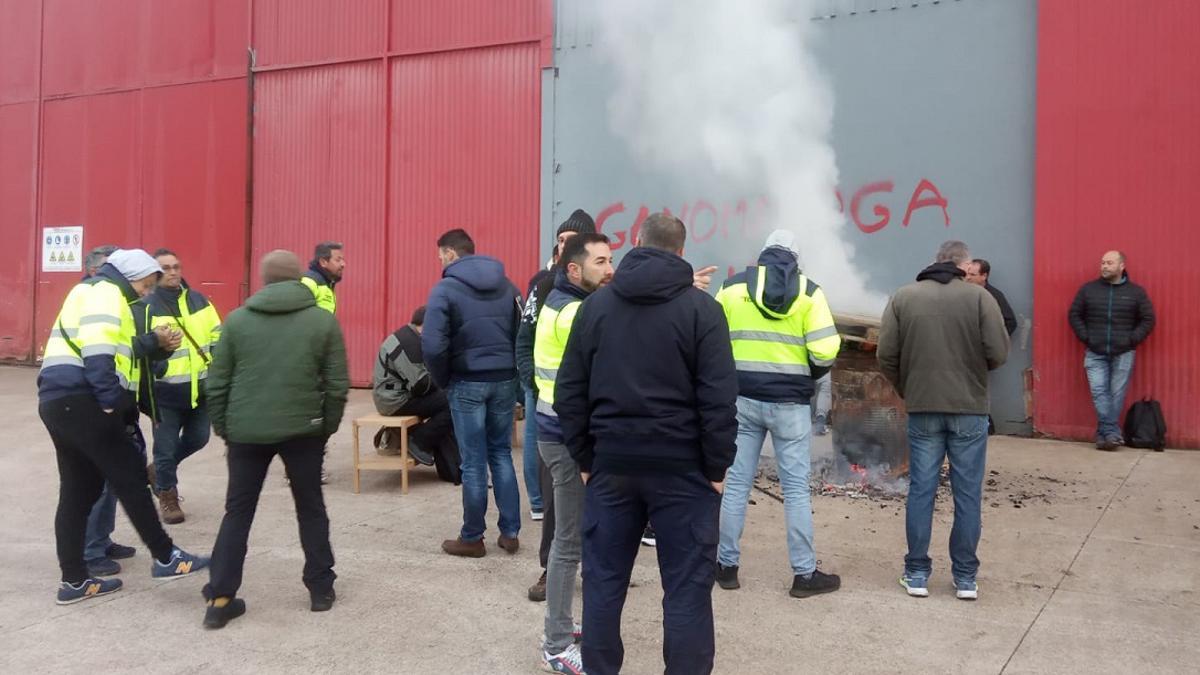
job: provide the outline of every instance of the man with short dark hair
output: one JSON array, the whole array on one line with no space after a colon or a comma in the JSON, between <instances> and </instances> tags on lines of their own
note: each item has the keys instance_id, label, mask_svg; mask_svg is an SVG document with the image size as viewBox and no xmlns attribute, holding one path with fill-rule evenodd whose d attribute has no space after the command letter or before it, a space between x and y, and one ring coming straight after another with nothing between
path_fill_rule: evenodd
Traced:
<instances>
[{"instance_id":1,"label":"man with short dark hair","mask_svg":"<svg viewBox=\"0 0 1200 675\"><path fill-rule=\"evenodd\" d=\"M1084 365L1097 417L1096 448L1111 451L1124 444L1119 424L1128 385L1132 372L1137 347L1148 338L1156 323L1154 309L1145 289L1130 280L1126 270L1126 261L1123 252L1112 250L1101 256L1100 278L1086 283L1079 289L1069 310L1069 321L1075 335L1085 346Z\"/></svg>"},{"instance_id":2,"label":"man with short dark hair","mask_svg":"<svg viewBox=\"0 0 1200 675\"><path fill-rule=\"evenodd\" d=\"M220 317L212 303L201 293L191 288L183 278L181 261L173 251L161 248L153 255L163 270L163 275L154 291L138 302L133 311L147 331L162 326L182 333L184 340L166 359L153 361L148 379L153 389L150 413L154 419L153 463L149 472L154 482L153 489L159 500L163 521L169 524L184 523L185 515L181 508L177 485L177 468L182 461L207 445L210 435L210 425L205 394L205 382L213 348L220 336Z\"/></svg>"},{"instance_id":3,"label":"man with short dark hair","mask_svg":"<svg viewBox=\"0 0 1200 675\"><path fill-rule=\"evenodd\" d=\"M300 281L312 291L319 307L332 313L336 312L337 299L335 291L336 284L342 281L345 265L342 243L327 241L315 245L313 258Z\"/></svg>"},{"instance_id":4,"label":"man with short dark hair","mask_svg":"<svg viewBox=\"0 0 1200 675\"><path fill-rule=\"evenodd\" d=\"M973 600L979 595L976 579L979 563L976 552L981 532L981 502L987 450L988 372L1002 366L1008 356L1009 340L997 302L980 286L963 282L970 259L966 244L959 241L947 241L940 247L935 263L917 274L916 282L896 290L883 313L877 350L878 366L904 401L907 410L910 453L910 485L907 499L906 528L908 550L900 583L911 597L927 597L932 564L929 554L934 502L944 460L948 457L954 501L954 522L949 539L953 578L958 599Z\"/></svg>"},{"instance_id":5,"label":"man with short dark hair","mask_svg":"<svg viewBox=\"0 0 1200 675\"><path fill-rule=\"evenodd\" d=\"M582 674L582 658L574 639L573 598L581 552L581 535L584 504L584 486L581 481L579 467L564 444L562 429L553 407L555 400L555 381L576 315L582 303L590 294L609 283L613 277L612 254L608 237L602 234L590 233L571 237L564 244L553 289L549 294L538 318L534 355L535 381L537 394L536 413L539 454L551 475L555 514L555 528L547 568L545 627L541 653L544 667L554 672Z\"/></svg>"},{"instance_id":6,"label":"man with short dark hair","mask_svg":"<svg viewBox=\"0 0 1200 675\"><path fill-rule=\"evenodd\" d=\"M505 275L503 263L493 258L475 254L475 243L463 229L446 231L437 241L438 258L444 267L442 278L430 292L421 343L425 363L435 384L446 389L462 463L463 524L458 538L445 540L441 546L446 554L478 558L487 554L484 542L489 467L499 513L499 546L510 554L518 552L521 522L520 493L512 461L511 437L517 385L514 344L521 313L521 294Z\"/></svg>"},{"instance_id":7,"label":"man with short dark hair","mask_svg":"<svg viewBox=\"0 0 1200 675\"><path fill-rule=\"evenodd\" d=\"M301 281L301 261L290 251L275 250L263 257L260 269L263 287L228 317L211 365L208 381L209 406L214 432L227 442L228 485L224 515L215 544L209 582L202 591L207 603L204 626L219 629L245 612L245 602L236 596L241 585L248 539L265 477L276 454L281 457L293 497L305 561L302 580L310 595L310 610L316 612L331 610L334 603L334 558L329 538L329 523L321 486L323 451L328 438L338 430L344 413L349 383L343 335L334 315L318 308L314 296Z\"/></svg>"},{"instance_id":8,"label":"man with short dark hair","mask_svg":"<svg viewBox=\"0 0 1200 675\"><path fill-rule=\"evenodd\" d=\"M590 215L582 209L576 209L557 229L552 258L547 267L537 272L530 280L516 340L515 352L519 376L524 391L525 429L523 445L523 470L533 521L543 520L539 552L539 560L543 571L535 584L529 588L528 596L531 601L540 602L546 599L546 570L555 530L552 478L546 469L538 451L538 429L534 415L537 401L537 389L534 379L533 357L537 318L547 297L554 289L561 249L568 240L579 234L595 234L595 225Z\"/></svg>"},{"instance_id":9,"label":"man with short dark hair","mask_svg":"<svg viewBox=\"0 0 1200 675\"><path fill-rule=\"evenodd\" d=\"M1003 317L1006 331L1010 337L1014 334L1018 326L1015 314L1003 293L998 289L990 284L989 280L991 267L989 261L979 258L972 260L966 272L965 281L984 287L993 297L997 302Z\"/></svg>"},{"instance_id":10,"label":"man with short dark hair","mask_svg":"<svg viewBox=\"0 0 1200 675\"><path fill-rule=\"evenodd\" d=\"M410 322L387 337L380 347L373 374L373 399L378 413L389 416L415 416L424 420L409 430L409 453L419 464L436 465L439 477L456 485L461 483L459 454L453 434L450 411L445 392L434 383L425 366L421 349L421 334L423 330L426 309L423 305L413 312Z\"/></svg>"},{"instance_id":11,"label":"man with short dark hair","mask_svg":"<svg viewBox=\"0 0 1200 675\"><path fill-rule=\"evenodd\" d=\"M584 631L582 653L587 672L596 675L616 674L622 667L621 615L634 562L647 521L655 527L664 595L664 657L668 673L710 673L715 651L711 592L715 574L719 512L725 474L735 456L737 380L728 325L719 303L694 286L694 269L681 257L687 230L679 219L660 212L643 221L637 246L625 256L611 283L592 294L578 311L554 385L554 404L567 448L579 466L586 489L583 534Z\"/></svg>"}]
</instances>

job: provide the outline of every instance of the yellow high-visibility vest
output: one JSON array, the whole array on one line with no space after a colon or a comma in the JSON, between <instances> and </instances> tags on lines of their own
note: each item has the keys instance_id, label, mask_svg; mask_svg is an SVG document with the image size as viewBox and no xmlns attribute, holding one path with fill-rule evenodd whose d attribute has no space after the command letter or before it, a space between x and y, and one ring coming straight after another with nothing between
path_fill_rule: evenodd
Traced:
<instances>
[{"instance_id":1,"label":"yellow high-visibility vest","mask_svg":"<svg viewBox=\"0 0 1200 675\"><path fill-rule=\"evenodd\" d=\"M536 411L557 418L553 409L554 397L554 387L558 370L561 364L571 329L583 300L554 289L549 295L538 316L536 327L534 350L534 381L538 391Z\"/></svg>"}]
</instances>

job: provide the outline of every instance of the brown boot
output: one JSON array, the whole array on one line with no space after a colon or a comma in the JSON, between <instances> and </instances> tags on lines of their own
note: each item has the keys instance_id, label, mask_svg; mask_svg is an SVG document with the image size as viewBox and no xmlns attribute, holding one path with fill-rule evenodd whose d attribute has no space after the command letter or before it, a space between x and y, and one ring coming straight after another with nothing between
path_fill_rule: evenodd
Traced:
<instances>
[{"instance_id":1,"label":"brown boot","mask_svg":"<svg viewBox=\"0 0 1200 675\"><path fill-rule=\"evenodd\" d=\"M486 550L485 545L482 539L474 542L465 542L460 538L450 540L445 540L442 545L442 549L446 553L454 556L480 558L486 556Z\"/></svg>"},{"instance_id":2,"label":"brown boot","mask_svg":"<svg viewBox=\"0 0 1200 675\"><path fill-rule=\"evenodd\" d=\"M547 575L546 571L543 571L538 581L528 589L528 597L530 601L537 602L544 602L546 599L546 589Z\"/></svg>"},{"instance_id":3,"label":"brown boot","mask_svg":"<svg viewBox=\"0 0 1200 675\"><path fill-rule=\"evenodd\" d=\"M178 488L171 488L173 489L158 492L158 496L162 512L162 518L165 523L170 524L177 524L185 522L185 516L179 504Z\"/></svg>"},{"instance_id":4,"label":"brown boot","mask_svg":"<svg viewBox=\"0 0 1200 675\"><path fill-rule=\"evenodd\" d=\"M500 535L497 542L500 548L501 548L510 554L516 554L519 549L519 539L516 537L509 537L505 535Z\"/></svg>"}]
</instances>

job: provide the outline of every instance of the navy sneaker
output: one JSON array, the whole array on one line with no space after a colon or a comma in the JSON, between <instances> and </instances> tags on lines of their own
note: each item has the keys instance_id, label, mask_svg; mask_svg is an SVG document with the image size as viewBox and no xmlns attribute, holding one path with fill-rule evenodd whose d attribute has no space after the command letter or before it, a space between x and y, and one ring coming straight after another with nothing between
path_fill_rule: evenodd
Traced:
<instances>
[{"instance_id":1,"label":"navy sneaker","mask_svg":"<svg viewBox=\"0 0 1200 675\"><path fill-rule=\"evenodd\" d=\"M115 575L121 573L121 565L110 557L104 557L93 560L86 561L87 570L89 575L93 577L103 577Z\"/></svg>"},{"instance_id":2,"label":"navy sneaker","mask_svg":"<svg viewBox=\"0 0 1200 675\"><path fill-rule=\"evenodd\" d=\"M106 556L114 560L126 559L134 557L136 553L136 548L115 543L112 543L106 548Z\"/></svg>"},{"instance_id":3,"label":"navy sneaker","mask_svg":"<svg viewBox=\"0 0 1200 675\"><path fill-rule=\"evenodd\" d=\"M76 585L65 582L61 582L57 593L56 604L61 605L67 605L119 591L124 583L119 579L110 579L90 578Z\"/></svg>"},{"instance_id":4,"label":"navy sneaker","mask_svg":"<svg viewBox=\"0 0 1200 675\"><path fill-rule=\"evenodd\" d=\"M978 588L977 583L973 580L956 580L954 583L957 598L963 600L968 600L972 601L978 599Z\"/></svg>"},{"instance_id":5,"label":"navy sneaker","mask_svg":"<svg viewBox=\"0 0 1200 675\"><path fill-rule=\"evenodd\" d=\"M162 563L154 559L152 565L152 577L156 579L162 579L166 580L180 578L205 569L209 564L209 558L190 554L178 548L174 548L170 560L166 563Z\"/></svg>"},{"instance_id":6,"label":"navy sneaker","mask_svg":"<svg viewBox=\"0 0 1200 675\"><path fill-rule=\"evenodd\" d=\"M918 575L905 572L899 581L900 585L904 587L907 591L908 595L915 597L928 597L928 578L923 576Z\"/></svg>"}]
</instances>

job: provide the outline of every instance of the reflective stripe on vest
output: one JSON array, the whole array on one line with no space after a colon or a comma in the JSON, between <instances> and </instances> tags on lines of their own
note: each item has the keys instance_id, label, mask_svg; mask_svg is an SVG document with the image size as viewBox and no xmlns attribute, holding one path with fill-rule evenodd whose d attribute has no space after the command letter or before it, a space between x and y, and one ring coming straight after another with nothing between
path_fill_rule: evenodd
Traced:
<instances>
[{"instance_id":1,"label":"reflective stripe on vest","mask_svg":"<svg viewBox=\"0 0 1200 675\"><path fill-rule=\"evenodd\" d=\"M785 313L762 308L762 296L766 281L766 266L760 266L757 271L757 302L750 297L747 283L737 283L722 289L717 296L728 320L736 367L739 371L787 375L812 376L811 367L832 365L840 346L840 338L821 288L811 285L803 274L798 278L799 289L813 289L810 294L802 291Z\"/></svg>"},{"instance_id":2,"label":"reflective stripe on vest","mask_svg":"<svg viewBox=\"0 0 1200 675\"><path fill-rule=\"evenodd\" d=\"M84 367L82 356L78 351L80 347L78 342L79 326L82 315L84 299L91 287L89 283L81 283L73 287L64 300L62 307L54 323L44 350L41 368L60 366Z\"/></svg>"},{"instance_id":3,"label":"reflective stripe on vest","mask_svg":"<svg viewBox=\"0 0 1200 675\"><path fill-rule=\"evenodd\" d=\"M200 348L200 352L196 351L186 336L182 339L180 347L173 352L167 360L167 370L157 381L172 384L191 384L190 401L192 409L198 405L200 392L199 382L206 378L209 365L205 359L220 336L220 317L211 302L194 312L190 311L188 305L189 289L181 289L174 316L153 315L150 319L151 325L146 326L148 332L159 326L165 326L177 330L186 327L188 333Z\"/></svg>"},{"instance_id":4,"label":"reflective stripe on vest","mask_svg":"<svg viewBox=\"0 0 1200 675\"><path fill-rule=\"evenodd\" d=\"M332 313L336 313L336 295L333 289L329 286L324 284L320 284L307 275L301 277L300 281L313 292L317 306Z\"/></svg>"},{"instance_id":5,"label":"reflective stripe on vest","mask_svg":"<svg viewBox=\"0 0 1200 675\"><path fill-rule=\"evenodd\" d=\"M534 350L534 379L538 392L537 411L550 416L556 416L553 410L555 382L574 320L582 303L581 299L559 292L552 292L539 314L537 323Z\"/></svg>"}]
</instances>

